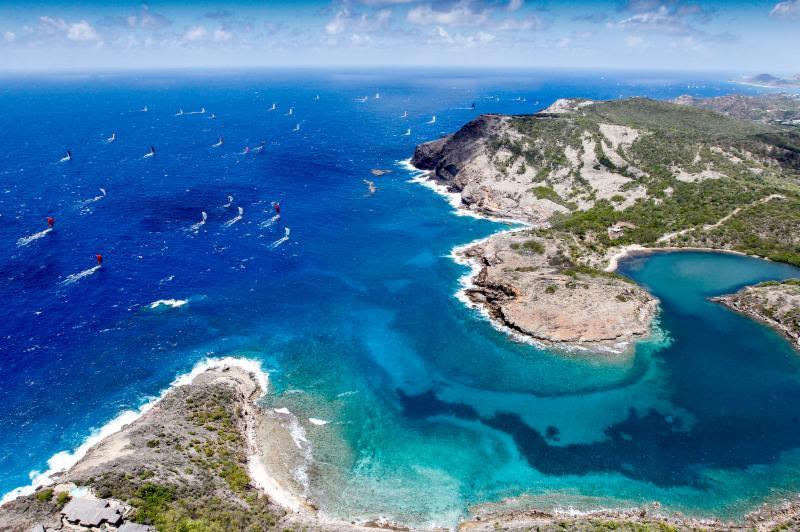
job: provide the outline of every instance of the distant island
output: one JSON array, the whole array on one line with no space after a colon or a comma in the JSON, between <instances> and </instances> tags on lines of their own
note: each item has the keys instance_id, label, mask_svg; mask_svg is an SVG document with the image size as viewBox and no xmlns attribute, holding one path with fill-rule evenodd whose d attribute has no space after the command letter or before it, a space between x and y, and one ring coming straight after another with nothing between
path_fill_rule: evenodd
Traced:
<instances>
[{"instance_id":1,"label":"distant island","mask_svg":"<svg viewBox=\"0 0 800 532\"><path fill-rule=\"evenodd\" d=\"M525 223L529 227L501 233L456 250L456 258L473 267L463 293L500 328L517 337L559 348L578 348L598 352L625 352L635 340L648 337L658 304L646 291L614 273L618 260L628 254L661 249L703 249L742 253L800 265L800 186L800 130L794 124L800 112L800 100L787 96L742 97L728 96L709 99L680 98L674 103L641 98L599 102L582 99L562 99L532 116L482 115L451 135L419 146L411 162L442 190L459 196L463 209L482 215Z\"/></svg>"},{"instance_id":2,"label":"distant island","mask_svg":"<svg viewBox=\"0 0 800 532\"><path fill-rule=\"evenodd\" d=\"M765 73L736 80L732 82L762 87L777 88L800 88L800 73L790 78L781 78Z\"/></svg>"}]
</instances>

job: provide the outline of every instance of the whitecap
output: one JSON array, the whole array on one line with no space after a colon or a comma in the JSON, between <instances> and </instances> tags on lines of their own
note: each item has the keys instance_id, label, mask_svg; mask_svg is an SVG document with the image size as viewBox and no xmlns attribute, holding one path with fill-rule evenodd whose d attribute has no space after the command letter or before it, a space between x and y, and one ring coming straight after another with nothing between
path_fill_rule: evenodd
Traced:
<instances>
[{"instance_id":1,"label":"whitecap","mask_svg":"<svg viewBox=\"0 0 800 532\"><path fill-rule=\"evenodd\" d=\"M308 421L314 425L321 426L326 425L330 422L328 421L316 418L308 418Z\"/></svg>"},{"instance_id":2,"label":"whitecap","mask_svg":"<svg viewBox=\"0 0 800 532\"><path fill-rule=\"evenodd\" d=\"M151 303L147 306L151 309L156 309L160 307L178 308L185 305L189 302L188 300L170 299L161 299L163 300L158 300Z\"/></svg>"}]
</instances>

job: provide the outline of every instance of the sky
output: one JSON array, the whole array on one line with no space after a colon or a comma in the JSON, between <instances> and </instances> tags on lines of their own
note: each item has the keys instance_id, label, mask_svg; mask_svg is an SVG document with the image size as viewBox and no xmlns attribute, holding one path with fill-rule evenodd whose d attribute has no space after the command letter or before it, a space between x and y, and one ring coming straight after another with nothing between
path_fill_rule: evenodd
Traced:
<instances>
[{"instance_id":1,"label":"sky","mask_svg":"<svg viewBox=\"0 0 800 532\"><path fill-rule=\"evenodd\" d=\"M64 71L195 68L344 67L429 67L570 68L719 71L749 73L800 74L800 0L610 0L606 1L504 0L323 0L275 1L271 0L205 1L154 0L149 2L124 1L2 0L0 4L0 71Z\"/></svg>"}]
</instances>

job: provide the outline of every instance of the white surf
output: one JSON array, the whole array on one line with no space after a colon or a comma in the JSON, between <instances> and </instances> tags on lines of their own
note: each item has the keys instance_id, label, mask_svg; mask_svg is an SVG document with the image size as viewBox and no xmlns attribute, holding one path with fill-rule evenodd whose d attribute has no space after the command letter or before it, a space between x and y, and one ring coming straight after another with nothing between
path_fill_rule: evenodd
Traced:
<instances>
[{"instance_id":1,"label":"white surf","mask_svg":"<svg viewBox=\"0 0 800 532\"><path fill-rule=\"evenodd\" d=\"M22 247L26 246L35 241L45 236L52 231L52 227L48 227L48 228L44 230L34 234L18 239L17 246Z\"/></svg>"}]
</instances>

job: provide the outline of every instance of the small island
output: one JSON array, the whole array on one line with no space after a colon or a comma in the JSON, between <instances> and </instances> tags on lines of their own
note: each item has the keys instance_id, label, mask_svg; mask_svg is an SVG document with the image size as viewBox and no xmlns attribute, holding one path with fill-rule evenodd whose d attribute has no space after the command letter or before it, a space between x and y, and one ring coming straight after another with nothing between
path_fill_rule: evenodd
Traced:
<instances>
[{"instance_id":1,"label":"small island","mask_svg":"<svg viewBox=\"0 0 800 532\"><path fill-rule=\"evenodd\" d=\"M763 73L757 75L736 80L732 82L748 85L770 88L800 88L800 74L787 78L781 78L767 73Z\"/></svg>"}]
</instances>

